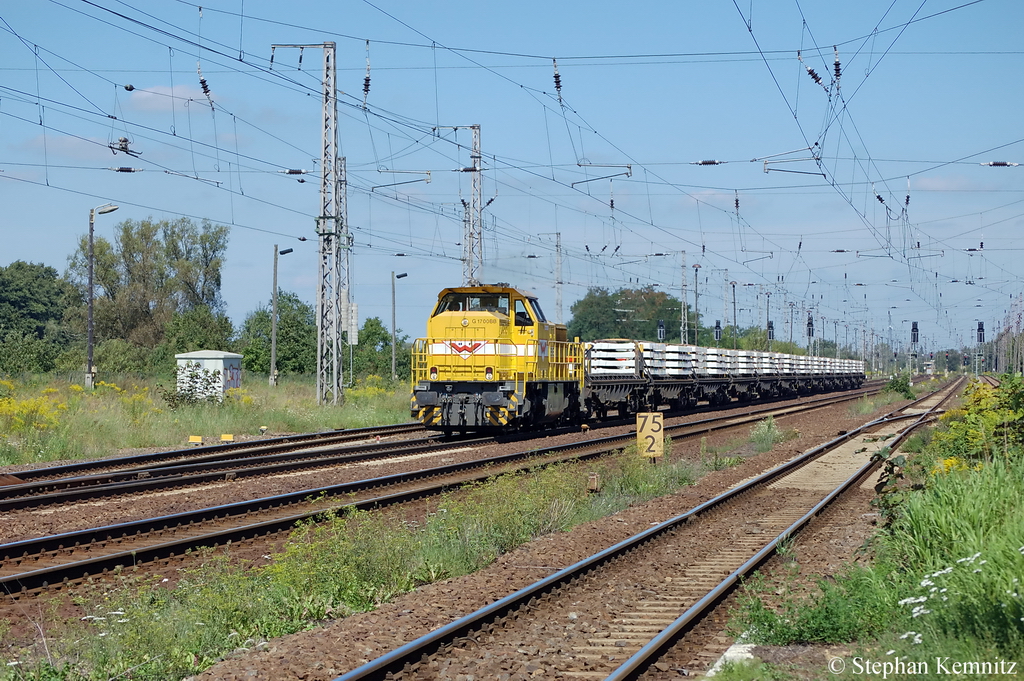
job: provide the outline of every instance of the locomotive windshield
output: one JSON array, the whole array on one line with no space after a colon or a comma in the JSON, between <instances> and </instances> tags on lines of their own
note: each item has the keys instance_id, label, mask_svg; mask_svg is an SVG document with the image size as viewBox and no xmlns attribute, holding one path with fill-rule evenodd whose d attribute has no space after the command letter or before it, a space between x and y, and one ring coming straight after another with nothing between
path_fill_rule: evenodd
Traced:
<instances>
[{"instance_id":1,"label":"locomotive windshield","mask_svg":"<svg viewBox=\"0 0 1024 681\"><path fill-rule=\"evenodd\" d=\"M547 320L539 304L539 300L532 298L528 299L531 306L538 321L542 322L546 322Z\"/></svg>"},{"instance_id":2,"label":"locomotive windshield","mask_svg":"<svg viewBox=\"0 0 1024 681\"><path fill-rule=\"evenodd\" d=\"M484 293L476 292L468 293L452 292L445 295L439 302L434 312L434 316L444 312L476 312L481 311L502 313L507 316L509 312L509 295L500 293Z\"/></svg>"}]
</instances>

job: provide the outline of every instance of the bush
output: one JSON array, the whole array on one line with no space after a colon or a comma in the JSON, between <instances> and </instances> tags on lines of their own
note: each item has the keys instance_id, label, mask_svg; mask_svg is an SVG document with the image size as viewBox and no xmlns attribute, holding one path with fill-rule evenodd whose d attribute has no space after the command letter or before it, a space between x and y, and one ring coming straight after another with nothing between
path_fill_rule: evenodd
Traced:
<instances>
[{"instance_id":1,"label":"bush","mask_svg":"<svg viewBox=\"0 0 1024 681\"><path fill-rule=\"evenodd\" d=\"M158 386L157 390L170 409L174 409L202 404L216 404L223 401L223 394L221 390L219 373L211 370L202 369L198 363L190 362L178 367L175 373L176 382L174 391L167 389L162 386Z\"/></svg>"},{"instance_id":2,"label":"bush","mask_svg":"<svg viewBox=\"0 0 1024 681\"><path fill-rule=\"evenodd\" d=\"M916 396L911 387L909 377L904 374L900 374L891 378L882 392L890 392L898 394L907 399L915 399Z\"/></svg>"}]
</instances>

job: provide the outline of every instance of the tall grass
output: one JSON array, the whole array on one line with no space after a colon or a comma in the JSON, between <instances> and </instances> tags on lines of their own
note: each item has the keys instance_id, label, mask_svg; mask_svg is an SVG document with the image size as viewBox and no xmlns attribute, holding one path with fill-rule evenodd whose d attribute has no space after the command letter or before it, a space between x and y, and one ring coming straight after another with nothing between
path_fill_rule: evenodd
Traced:
<instances>
[{"instance_id":1,"label":"tall grass","mask_svg":"<svg viewBox=\"0 0 1024 681\"><path fill-rule=\"evenodd\" d=\"M131 673L134 678L180 678L201 671L232 649L257 647L270 638L310 628L323 621L374 608L422 584L472 572L531 539L570 528L692 483L698 471L686 462L651 463L633 450L600 462L562 464L525 473L502 475L441 498L435 511L422 521L406 520L378 512L343 513L297 528L270 566L246 570L221 553L207 552L202 567L187 571L175 590L160 588L160 578L141 584L127 579L118 587L79 588L75 593L88 618L63 623L59 638L50 644L49 662L25 650L23 666L0 667L0 679L43 678L55 679L110 678ZM587 492L587 479L594 471L604 483L600 494Z\"/></svg>"},{"instance_id":2,"label":"tall grass","mask_svg":"<svg viewBox=\"0 0 1024 681\"><path fill-rule=\"evenodd\" d=\"M389 386L377 378L371 377L346 391L344 407L316 406L315 386L309 381L283 380L273 389L263 381L250 381L245 388L230 390L221 404L206 403L170 409L160 395L161 383L151 379L121 385L99 381L92 393L80 386L42 378L25 382L0 381L0 465L108 456L123 448L183 445L191 434L217 440L221 434L256 435L264 425L272 432L310 432L408 421L408 394L404 386Z\"/></svg>"}]
</instances>

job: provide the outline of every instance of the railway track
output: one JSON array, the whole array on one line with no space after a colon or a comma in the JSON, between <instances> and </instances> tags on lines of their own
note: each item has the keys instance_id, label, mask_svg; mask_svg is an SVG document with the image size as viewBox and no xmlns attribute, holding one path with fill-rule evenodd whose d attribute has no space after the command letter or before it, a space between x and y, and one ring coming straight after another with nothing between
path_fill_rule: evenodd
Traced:
<instances>
[{"instance_id":1,"label":"railway track","mask_svg":"<svg viewBox=\"0 0 1024 681\"><path fill-rule=\"evenodd\" d=\"M0 498L8 496L9 488L35 484L41 489L48 485L53 489L87 483L88 478L104 474L148 472L165 467L171 467L191 463L226 462L251 456L288 452L306 448L350 443L426 431L418 422L284 436L245 442L229 443L79 462L49 467L44 467L11 473L6 477L17 479L0 485Z\"/></svg>"},{"instance_id":2,"label":"railway track","mask_svg":"<svg viewBox=\"0 0 1024 681\"><path fill-rule=\"evenodd\" d=\"M509 454L312 489L182 513L27 540L0 545L0 591L17 595L118 569L170 558L203 546L215 546L288 530L298 522L342 507L370 508L405 502L447 491L471 481L482 480L499 473L574 459L581 460L603 456L635 441L635 433L626 434ZM674 438L698 437L714 431L750 425L770 414L778 416L827 407L863 397L863 390L852 394L830 395L787 407L764 407L739 415L725 415L665 427ZM82 494L85 490L68 490L66 494Z\"/></svg>"},{"instance_id":3,"label":"railway track","mask_svg":"<svg viewBox=\"0 0 1024 681\"><path fill-rule=\"evenodd\" d=\"M292 436L241 446L207 447L205 452L184 450L128 457L107 463L102 472L68 477L55 477L70 468L80 473L89 470L88 464L101 465L105 462L90 462L30 471L37 479L0 486L0 513L111 497L179 489L231 480L338 467L370 460L439 453L455 448L486 445L501 441L530 438L533 434L518 434L501 438L489 436L440 439L437 434L410 440L391 440L394 435L427 432L418 424L395 425L305 436ZM871 387L836 395L832 394L803 401L808 405L823 400L830 405L835 399L850 400L877 392L877 388ZM751 414L786 413L769 404L747 412ZM604 422L605 427L627 424L629 420L619 420ZM717 410L708 409L693 413L712 413ZM554 435L569 430L545 432Z\"/></svg>"},{"instance_id":4,"label":"railway track","mask_svg":"<svg viewBox=\"0 0 1024 681\"><path fill-rule=\"evenodd\" d=\"M607 679L672 678L707 665L700 636L691 636L737 584L771 556L781 542L794 535L847 489L870 482L873 452L897 445L913 428L931 418L962 383L962 379L900 410L839 437L690 510L604 550L338 677L336 681L377 679L488 678L521 673L546 678Z\"/></svg>"}]
</instances>

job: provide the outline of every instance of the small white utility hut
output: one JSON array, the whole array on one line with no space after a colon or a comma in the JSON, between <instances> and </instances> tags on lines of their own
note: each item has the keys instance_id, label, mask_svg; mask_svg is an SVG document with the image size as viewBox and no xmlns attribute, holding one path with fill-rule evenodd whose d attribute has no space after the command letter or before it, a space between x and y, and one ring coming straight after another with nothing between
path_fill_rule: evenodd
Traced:
<instances>
[{"instance_id":1,"label":"small white utility hut","mask_svg":"<svg viewBox=\"0 0 1024 681\"><path fill-rule=\"evenodd\" d=\"M201 369L213 372L219 379L219 393L223 395L228 389L241 387L241 362L243 355L224 351L201 350L175 355L178 368L178 390L186 387L183 381L187 380L187 373L181 369L195 364Z\"/></svg>"}]
</instances>

